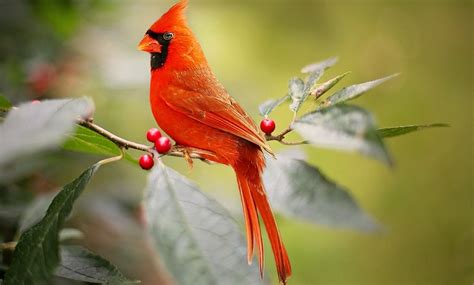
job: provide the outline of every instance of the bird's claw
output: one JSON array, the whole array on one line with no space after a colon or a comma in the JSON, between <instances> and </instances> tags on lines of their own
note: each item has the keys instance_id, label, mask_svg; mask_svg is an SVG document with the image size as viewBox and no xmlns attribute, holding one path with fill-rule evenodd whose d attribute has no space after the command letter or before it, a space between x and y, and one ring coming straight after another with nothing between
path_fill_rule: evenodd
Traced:
<instances>
[{"instance_id":1,"label":"bird's claw","mask_svg":"<svg viewBox=\"0 0 474 285\"><path fill-rule=\"evenodd\" d=\"M183 157L187 163L190 170L194 169L193 168L193 160L191 155L192 149L191 149L187 147L177 145L175 146L176 150L177 150L183 154Z\"/></svg>"},{"instance_id":2,"label":"bird's claw","mask_svg":"<svg viewBox=\"0 0 474 285\"><path fill-rule=\"evenodd\" d=\"M190 155L190 153L188 149L186 148L184 148L183 151L184 158L186 161L188 165L189 170L192 170L193 168L193 161Z\"/></svg>"}]
</instances>

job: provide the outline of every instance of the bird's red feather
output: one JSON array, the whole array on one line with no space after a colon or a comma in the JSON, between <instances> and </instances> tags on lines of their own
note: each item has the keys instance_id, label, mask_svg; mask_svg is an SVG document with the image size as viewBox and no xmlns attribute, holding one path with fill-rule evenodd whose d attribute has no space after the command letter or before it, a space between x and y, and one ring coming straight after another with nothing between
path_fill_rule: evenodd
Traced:
<instances>
[{"instance_id":1,"label":"bird's red feather","mask_svg":"<svg viewBox=\"0 0 474 285\"><path fill-rule=\"evenodd\" d=\"M260 270L263 275L264 252L259 217L260 216L265 226L272 248L280 281L284 283L291 274L291 267L288 256L280 235L262 183L262 173L265 165L263 151L272 152L264 137L248 114L243 109L226 91L216 78L210 69L200 46L187 24L184 15L187 1L182 1L174 6L149 28L154 33L173 32L174 38L169 42L167 58L163 66L152 70L150 101L153 114L160 127L179 144L211 152L213 155L204 156L210 160L233 167L238 181L246 227L248 248L248 263L252 261L254 249L256 246Z\"/></svg>"}]
</instances>

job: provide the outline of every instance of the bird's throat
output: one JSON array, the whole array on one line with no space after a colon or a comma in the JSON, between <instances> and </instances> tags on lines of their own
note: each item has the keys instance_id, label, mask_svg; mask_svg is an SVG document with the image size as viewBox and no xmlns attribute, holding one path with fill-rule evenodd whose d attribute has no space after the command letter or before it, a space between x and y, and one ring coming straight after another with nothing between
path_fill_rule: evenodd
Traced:
<instances>
[{"instance_id":1,"label":"bird's throat","mask_svg":"<svg viewBox=\"0 0 474 285\"><path fill-rule=\"evenodd\" d=\"M151 53L151 60L150 62L151 66L151 70L154 70L160 68L165 64L167 56L167 48L163 47L162 52L160 53Z\"/></svg>"}]
</instances>

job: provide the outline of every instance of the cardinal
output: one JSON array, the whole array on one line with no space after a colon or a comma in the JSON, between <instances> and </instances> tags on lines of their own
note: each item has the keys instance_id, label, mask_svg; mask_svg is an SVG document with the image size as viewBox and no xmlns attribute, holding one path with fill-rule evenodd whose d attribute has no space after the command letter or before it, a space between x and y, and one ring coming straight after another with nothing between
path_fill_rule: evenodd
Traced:
<instances>
[{"instance_id":1,"label":"cardinal","mask_svg":"<svg viewBox=\"0 0 474 285\"><path fill-rule=\"evenodd\" d=\"M187 5L186 0L174 5L154 23L146 32L138 47L141 50L151 54L151 69L150 102L153 115L160 128L170 136L180 147L192 149L202 150L201 156L206 159L233 167L236 174L241 199L246 231L247 249L247 260L250 265L256 248L260 272L263 277L264 257L264 249L259 218L263 221L272 249L280 282L286 284L287 279L291 274L291 265L268 200L262 180L262 173L265 166L264 151L274 154L254 122L235 99L231 97L219 82L210 68L201 47L186 21L184 13Z\"/></svg>"}]
</instances>

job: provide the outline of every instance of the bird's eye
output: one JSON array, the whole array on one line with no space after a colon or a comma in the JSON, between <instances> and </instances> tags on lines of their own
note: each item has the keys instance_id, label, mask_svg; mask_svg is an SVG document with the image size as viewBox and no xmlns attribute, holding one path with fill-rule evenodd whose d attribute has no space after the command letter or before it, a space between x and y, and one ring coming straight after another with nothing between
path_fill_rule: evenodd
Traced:
<instances>
[{"instance_id":1,"label":"bird's eye","mask_svg":"<svg viewBox=\"0 0 474 285\"><path fill-rule=\"evenodd\" d=\"M163 34L163 39L167 41L168 41L174 38L174 34L171 32L167 32Z\"/></svg>"}]
</instances>

